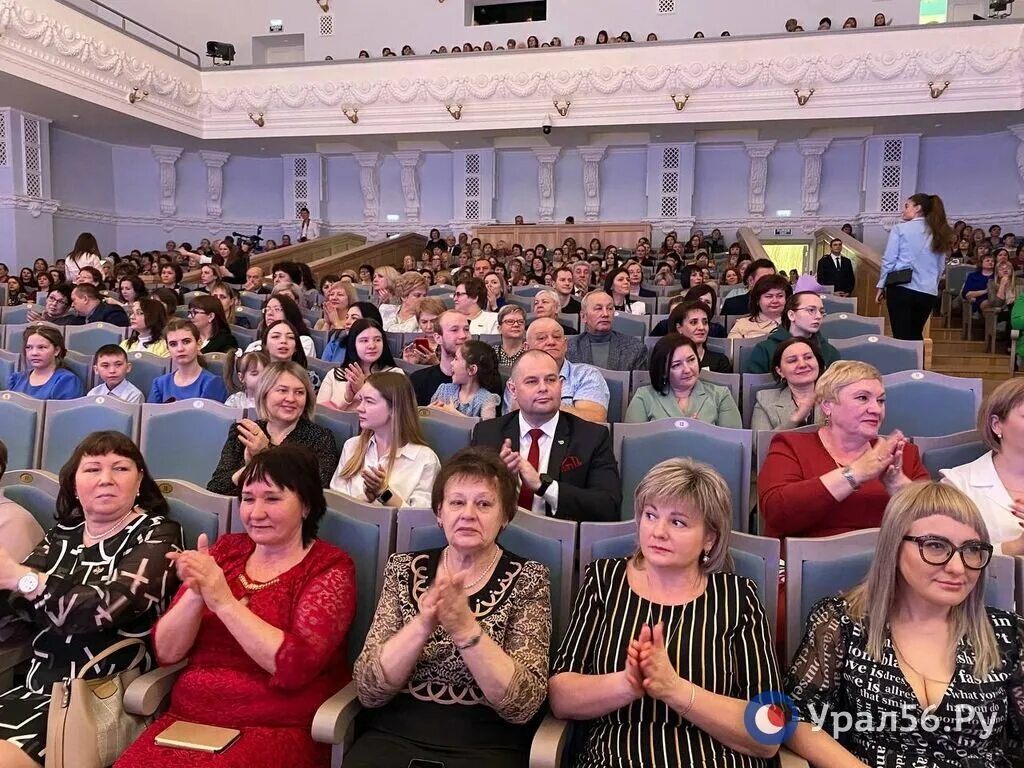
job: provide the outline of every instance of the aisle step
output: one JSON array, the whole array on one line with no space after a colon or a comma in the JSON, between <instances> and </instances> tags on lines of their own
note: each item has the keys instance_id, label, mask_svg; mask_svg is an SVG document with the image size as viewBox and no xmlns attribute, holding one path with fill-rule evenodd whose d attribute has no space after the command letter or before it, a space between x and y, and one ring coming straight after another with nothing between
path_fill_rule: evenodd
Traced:
<instances>
[{"instance_id":1,"label":"aisle step","mask_svg":"<svg viewBox=\"0 0 1024 768\"><path fill-rule=\"evenodd\" d=\"M1008 370L1009 364L1006 356L977 353L943 354L937 353L932 355L932 369L939 371L947 369L961 369L973 371L976 376L984 372Z\"/></svg>"}]
</instances>

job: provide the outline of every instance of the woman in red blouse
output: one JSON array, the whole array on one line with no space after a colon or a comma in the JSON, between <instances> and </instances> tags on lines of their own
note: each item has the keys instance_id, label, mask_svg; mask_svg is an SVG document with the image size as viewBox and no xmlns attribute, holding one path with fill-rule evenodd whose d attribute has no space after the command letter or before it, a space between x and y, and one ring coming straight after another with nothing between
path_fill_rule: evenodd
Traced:
<instances>
[{"instance_id":1,"label":"woman in red blouse","mask_svg":"<svg viewBox=\"0 0 1024 768\"><path fill-rule=\"evenodd\" d=\"M818 431L805 433L785 432L774 435L769 453L758 477L759 509L763 522L762 535L776 537L819 537L879 526L889 497L912 481L929 478L916 448L898 431L886 437L878 434L885 415L885 394L880 373L871 365L857 361L839 361L830 366L817 382L815 395L826 422Z\"/></svg>"},{"instance_id":2,"label":"woman in red blouse","mask_svg":"<svg viewBox=\"0 0 1024 768\"><path fill-rule=\"evenodd\" d=\"M160 663L166 665L189 659L173 689L170 710L145 731L116 764L117 768L158 768L210 766L237 768L268 765L268 755L291 768L322 768L330 763L329 745L313 744L310 728L316 708L351 679L345 640L356 609L355 565L346 553L314 537L326 507L315 457L302 446L282 445L258 454L242 474L240 514L247 533L222 536L208 551L202 534L196 550L173 555L183 586L154 631L154 647ZM177 720L238 729L243 735L220 755L155 745L154 738Z\"/></svg>"}]
</instances>

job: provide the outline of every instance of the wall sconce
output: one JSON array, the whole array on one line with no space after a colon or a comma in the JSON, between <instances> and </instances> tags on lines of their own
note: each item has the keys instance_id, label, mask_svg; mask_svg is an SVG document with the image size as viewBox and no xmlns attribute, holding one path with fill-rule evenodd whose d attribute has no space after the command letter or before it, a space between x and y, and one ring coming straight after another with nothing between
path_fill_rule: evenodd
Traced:
<instances>
[{"instance_id":1,"label":"wall sconce","mask_svg":"<svg viewBox=\"0 0 1024 768\"><path fill-rule=\"evenodd\" d=\"M796 96L798 105L802 107L802 106L806 105L815 92L815 88L811 88L806 95L802 95L799 89L794 89L794 93Z\"/></svg>"},{"instance_id":2,"label":"wall sconce","mask_svg":"<svg viewBox=\"0 0 1024 768\"><path fill-rule=\"evenodd\" d=\"M556 100L552 103L561 117L566 117L572 102L567 100L562 102Z\"/></svg>"},{"instance_id":3,"label":"wall sconce","mask_svg":"<svg viewBox=\"0 0 1024 768\"><path fill-rule=\"evenodd\" d=\"M149 91L143 91L138 87L134 87L127 97L130 104L135 104L144 101L149 95Z\"/></svg>"},{"instance_id":4,"label":"wall sconce","mask_svg":"<svg viewBox=\"0 0 1024 768\"><path fill-rule=\"evenodd\" d=\"M249 117L256 126L262 128L265 124L264 113L253 113L251 112L247 114Z\"/></svg>"},{"instance_id":5,"label":"wall sconce","mask_svg":"<svg viewBox=\"0 0 1024 768\"><path fill-rule=\"evenodd\" d=\"M344 108L341 110L351 123L357 124L359 120L358 115L358 108Z\"/></svg>"},{"instance_id":6,"label":"wall sconce","mask_svg":"<svg viewBox=\"0 0 1024 768\"><path fill-rule=\"evenodd\" d=\"M682 111L685 107L691 94L687 94L681 97L675 94L674 93L671 97L677 111Z\"/></svg>"},{"instance_id":7,"label":"wall sconce","mask_svg":"<svg viewBox=\"0 0 1024 768\"><path fill-rule=\"evenodd\" d=\"M943 95L950 85L950 81L944 81L943 86L936 86L933 80L927 84L929 85L930 93L932 99L937 99Z\"/></svg>"},{"instance_id":8,"label":"wall sconce","mask_svg":"<svg viewBox=\"0 0 1024 768\"><path fill-rule=\"evenodd\" d=\"M324 13L328 13L330 9L329 4L329 0L316 0L317 4Z\"/></svg>"},{"instance_id":9,"label":"wall sconce","mask_svg":"<svg viewBox=\"0 0 1024 768\"><path fill-rule=\"evenodd\" d=\"M460 104L454 106L450 105L446 105L446 108L449 114L457 121L461 119L463 106Z\"/></svg>"}]
</instances>

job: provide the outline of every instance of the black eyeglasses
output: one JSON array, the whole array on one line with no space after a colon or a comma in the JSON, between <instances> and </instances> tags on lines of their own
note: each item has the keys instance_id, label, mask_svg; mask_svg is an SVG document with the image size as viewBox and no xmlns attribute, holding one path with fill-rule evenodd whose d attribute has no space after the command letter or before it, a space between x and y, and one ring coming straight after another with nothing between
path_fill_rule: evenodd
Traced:
<instances>
[{"instance_id":1,"label":"black eyeglasses","mask_svg":"<svg viewBox=\"0 0 1024 768\"><path fill-rule=\"evenodd\" d=\"M930 535L916 537L908 536L903 537L904 541L917 543L920 555L923 561L928 564L938 566L946 565L958 552L965 567L972 570L982 570L989 564L993 551L992 545L978 540L970 540L957 547L950 541L943 537Z\"/></svg>"}]
</instances>

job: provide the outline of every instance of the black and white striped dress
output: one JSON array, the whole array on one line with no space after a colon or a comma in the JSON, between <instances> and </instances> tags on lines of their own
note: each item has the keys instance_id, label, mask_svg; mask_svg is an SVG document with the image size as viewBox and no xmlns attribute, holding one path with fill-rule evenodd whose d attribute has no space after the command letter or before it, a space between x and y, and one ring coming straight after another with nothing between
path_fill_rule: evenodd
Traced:
<instances>
[{"instance_id":1,"label":"black and white striped dress","mask_svg":"<svg viewBox=\"0 0 1024 768\"><path fill-rule=\"evenodd\" d=\"M25 684L0 694L0 738L16 745L38 763L44 762L48 708L53 682L76 676L87 661L112 644L126 638L146 638L180 586L172 564L164 555L182 548L181 526L162 516L143 514L130 522L122 531L89 548L83 545L84 524L55 526L23 563L48 576L44 592L31 603L18 593L0 591L0 632L20 624L31 633L33 655ZM108 676L125 668L135 654L132 648L105 661L102 670L88 673L89 678ZM152 665L147 655L143 670Z\"/></svg>"},{"instance_id":2,"label":"black and white striped dress","mask_svg":"<svg viewBox=\"0 0 1024 768\"><path fill-rule=\"evenodd\" d=\"M729 573L710 574L704 594L682 605L661 605L641 597L630 588L627 576L628 558L597 560L588 567L574 605L569 625L553 665L552 675L564 672L601 675L624 671L628 647L645 624L664 623L666 647L671 663L681 677L718 695L747 700L767 690L778 691L781 682L768 622L752 581ZM732 768L761 768L775 763L736 752L689 722L664 703L647 696L589 723L585 744L573 765L582 768L728 766Z\"/></svg>"}]
</instances>

